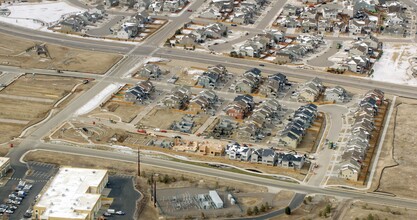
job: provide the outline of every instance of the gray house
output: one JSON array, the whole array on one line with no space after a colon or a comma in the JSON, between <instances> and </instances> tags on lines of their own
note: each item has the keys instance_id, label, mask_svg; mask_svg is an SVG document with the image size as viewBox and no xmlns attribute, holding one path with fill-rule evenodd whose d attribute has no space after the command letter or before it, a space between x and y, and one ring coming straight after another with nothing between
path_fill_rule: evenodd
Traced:
<instances>
[{"instance_id":1,"label":"gray house","mask_svg":"<svg viewBox=\"0 0 417 220\"><path fill-rule=\"evenodd\" d=\"M162 72L158 65L154 64L146 64L138 71L138 75L139 75L144 78L151 78L156 79L154 78L159 78L162 73Z\"/></svg>"},{"instance_id":2,"label":"gray house","mask_svg":"<svg viewBox=\"0 0 417 220\"><path fill-rule=\"evenodd\" d=\"M345 89L339 86L334 87L325 89L324 98L326 101L339 102L347 102L350 100L350 96L349 95Z\"/></svg>"},{"instance_id":3,"label":"gray house","mask_svg":"<svg viewBox=\"0 0 417 220\"><path fill-rule=\"evenodd\" d=\"M262 154L262 163L264 164L273 166L277 164L277 155L275 151L271 149L263 149Z\"/></svg>"}]
</instances>

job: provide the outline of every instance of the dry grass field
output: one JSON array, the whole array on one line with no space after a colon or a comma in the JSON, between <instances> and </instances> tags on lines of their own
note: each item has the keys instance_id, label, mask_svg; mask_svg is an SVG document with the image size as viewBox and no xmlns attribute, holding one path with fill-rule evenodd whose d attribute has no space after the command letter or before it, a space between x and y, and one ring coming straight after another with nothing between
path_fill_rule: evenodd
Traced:
<instances>
[{"instance_id":1,"label":"dry grass field","mask_svg":"<svg viewBox=\"0 0 417 220\"><path fill-rule=\"evenodd\" d=\"M78 79L66 77L49 76L41 75L23 75L0 92L0 134L0 143L6 142L19 135L24 128L36 123L44 118L56 102L71 91L76 84L82 83L82 79ZM82 92L82 91L90 86L90 84L85 85L83 84L77 88L76 93Z\"/></svg>"},{"instance_id":2,"label":"dry grass field","mask_svg":"<svg viewBox=\"0 0 417 220\"><path fill-rule=\"evenodd\" d=\"M417 119L414 114L417 104L417 100L399 99L397 103L389 129L381 156L381 160L378 166L378 173L380 173L383 167L384 167L380 181L378 191L391 193L401 197L417 198L417 193L409 193L417 190L415 183L417 168L415 145L417 141L415 134L417 130L417 125L415 122ZM378 179L374 180L378 185Z\"/></svg>"},{"instance_id":3,"label":"dry grass field","mask_svg":"<svg viewBox=\"0 0 417 220\"><path fill-rule=\"evenodd\" d=\"M84 50L60 46L51 44L47 44L46 46L49 52L49 56L37 55L36 51L31 50L27 52L27 50L42 42L35 42L0 33L0 65L5 65L16 66L24 68L51 69L55 69L71 71L86 72L90 73L103 74L122 58L122 55L101 52ZM13 45L9 43L13 41Z\"/></svg>"}]
</instances>

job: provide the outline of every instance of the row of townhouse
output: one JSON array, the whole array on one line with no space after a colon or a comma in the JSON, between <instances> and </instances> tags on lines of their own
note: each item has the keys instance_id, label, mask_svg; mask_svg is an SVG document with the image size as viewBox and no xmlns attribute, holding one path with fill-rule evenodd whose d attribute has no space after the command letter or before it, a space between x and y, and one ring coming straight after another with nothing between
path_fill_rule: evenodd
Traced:
<instances>
[{"instance_id":1,"label":"row of townhouse","mask_svg":"<svg viewBox=\"0 0 417 220\"><path fill-rule=\"evenodd\" d=\"M299 86L297 90L292 96L298 100L300 102L312 102L317 101L318 97L324 92L324 86L322 82L319 78L315 77L315 78L300 85Z\"/></svg>"},{"instance_id":2,"label":"row of townhouse","mask_svg":"<svg viewBox=\"0 0 417 220\"><path fill-rule=\"evenodd\" d=\"M264 82L260 87L259 90L260 94L261 94L267 97L278 97L280 93L282 93L285 89L285 88L288 84L288 80L286 76L284 74L280 73L275 73L277 74L270 75Z\"/></svg>"},{"instance_id":3,"label":"row of townhouse","mask_svg":"<svg viewBox=\"0 0 417 220\"><path fill-rule=\"evenodd\" d=\"M163 105L168 108L175 109L184 109L188 104L192 94L190 88L186 86L180 86L172 89L171 94L164 99L163 101Z\"/></svg>"},{"instance_id":4,"label":"row of townhouse","mask_svg":"<svg viewBox=\"0 0 417 220\"><path fill-rule=\"evenodd\" d=\"M244 144L242 145L236 142L232 142L234 143L229 143L226 147L225 153L230 160L236 160L245 161L253 163L259 163L272 166L279 166L288 168L301 169L306 161L306 157L303 155L294 154L290 153L276 152L275 150L268 148L258 148L260 149L251 148Z\"/></svg>"},{"instance_id":5,"label":"row of townhouse","mask_svg":"<svg viewBox=\"0 0 417 220\"><path fill-rule=\"evenodd\" d=\"M225 111L227 115L236 119L242 119L248 116L253 110L255 106L255 104L252 96L247 94L245 95L238 95L225 109Z\"/></svg>"},{"instance_id":6,"label":"row of townhouse","mask_svg":"<svg viewBox=\"0 0 417 220\"><path fill-rule=\"evenodd\" d=\"M235 92L249 94L254 93L259 87L262 81L262 79L261 70L257 68L254 68L247 70L240 79L236 82L232 88L233 91Z\"/></svg>"},{"instance_id":7,"label":"row of townhouse","mask_svg":"<svg viewBox=\"0 0 417 220\"><path fill-rule=\"evenodd\" d=\"M219 64L217 65L208 67L207 71L203 72L199 77L197 83L197 85L202 87L205 88L215 89L219 87L221 83L225 82L227 78L228 71L224 65Z\"/></svg>"},{"instance_id":8,"label":"row of townhouse","mask_svg":"<svg viewBox=\"0 0 417 220\"><path fill-rule=\"evenodd\" d=\"M117 31L117 37L123 39L127 39L136 38L140 33L146 29L146 24L150 24L153 20L152 19L147 12L143 11L135 14L131 16L125 20Z\"/></svg>"},{"instance_id":9,"label":"row of townhouse","mask_svg":"<svg viewBox=\"0 0 417 220\"><path fill-rule=\"evenodd\" d=\"M286 40L285 35L283 32L274 30L267 30L269 31L265 31L265 33L256 35L256 36L248 40L242 45L237 48L233 49L230 54L233 56L237 57L242 56L257 57L261 57L261 55L267 52L269 52L270 49L274 49L278 48L280 43L284 42Z\"/></svg>"},{"instance_id":10,"label":"row of townhouse","mask_svg":"<svg viewBox=\"0 0 417 220\"><path fill-rule=\"evenodd\" d=\"M372 66L371 58L376 56L376 52L381 53L382 49L382 43L375 37L371 35L367 35L366 37L360 38L353 42L352 46L345 49L348 50L348 56L346 60L342 65L345 68L353 72L363 74L368 72L371 70Z\"/></svg>"},{"instance_id":11,"label":"row of townhouse","mask_svg":"<svg viewBox=\"0 0 417 220\"><path fill-rule=\"evenodd\" d=\"M207 113L210 110L214 109L214 105L218 102L218 97L214 91L210 90L203 90L196 96L192 98L188 106L188 110L198 113L203 112Z\"/></svg>"},{"instance_id":12,"label":"row of townhouse","mask_svg":"<svg viewBox=\"0 0 417 220\"><path fill-rule=\"evenodd\" d=\"M192 34L194 34L198 43L202 43L206 41L208 39L219 39L225 37L227 37L228 31L228 27L222 23L216 22L217 23L212 23L192 31Z\"/></svg>"},{"instance_id":13,"label":"row of townhouse","mask_svg":"<svg viewBox=\"0 0 417 220\"><path fill-rule=\"evenodd\" d=\"M322 4L315 6L296 6L289 4L285 5L283 11L277 19L275 24L284 28L298 28L304 33L312 31L322 32L349 32L353 34L360 34L383 33L388 35L402 37L407 36L407 28L409 31L410 22L412 15L406 11L404 6L399 1L380 2L376 2L368 0L354 0L352 1L346 1L341 4Z\"/></svg>"},{"instance_id":14,"label":"row of townhouse","mask_svg":"<svg viewBox=\"0 0 417 220\"><path fill-rule=\"evenodd\" d=\"M318 114L317 110L317 106L313 104L308 104L303 106L302 106L295 111L291 122L287 124L283 131L280 133L278 142L280 146L289 147L295 149L302 140L305 135L308 128L311 127Z\"/></svg>"},{"instance_id":15,"label":"row of townhouse","mask_svg":"<svg viewBox=\"0 0 417 220\"><path fill-rule=\"evenodd\" d=\"M182 10L189 2L188 0L105 0L104 2L105 6L110 7L114 7L119 6L138 9L141 8L148 10L152 12L178 12Z\"/></svg>"},{"instance_id":16,"label":"row of townhouse","mask_svg":"<svg viewBox=\"0 0 417 220\"><path fill-rule=\"evenodd\" d=\"M85 26L93 24L102 19L105 15L105 11L98 8L93 8L95 9L91 9L88 11L75 13L70 15L66 17L61 21L59 22L60 30L67 33L78 32L82 31Z\"/></svg>"},{"instance_id":17,"label":"row of townhouse","mask_svg":"<svg viewBox=\"0 0 417 220\"><path fill-rule=\"evenodd\" d=\"M277 122L280 118L280 112L282 111L282 107L279 102L275 99L268 99L262 103L254 109L252 115L246 120L244 125L238 130L238 134L239 138L244 139L261 140L266 136L271 135L271 131L275 126Z\"/></svg>"},{"instance_id":18,"label":"row of townhouse","mask_svg":"<svg viewBox=\"0 0 417 220\"><path fill-rule=\"evenodd\" d=\"M379 107L383 104L384 98L384 94L381 90L375 89L366 93L364 97L360 100L358 109L354 115L354 123L351 129L351 134L344 151L342 155L342 159L340 163L339 177L350 180L357 181L362 168L364 159L369 148L373 130L375 129L374 118L378 113Z\"/></svg>"},{"instance_id":19,"label":"row of townhouse","mask_svg":"<svg viewBox=\"0 0 417 220\"><path fill-rule=\"evenodd\" d=\"M261 8L267 1L265 0L247 0L243 1L223 0L212 0L208 9L202 12L199 17L203 18L219 20L229 18L231 22L241 24L247 24L254 23L254 18Z\"/></svg>"},{"instance_id":20,"label":"row of townhouse","mask_svg":"<svg viewBox=\"0 0 417 220\"><path fill-rule=\"evenodd\" d=\"M320 45L324 44L324 41L322 36L315 36L307 34L303 34L298 36L297 37L293 43L283 48L276 51L275 54L275 58L274 62L282 64L292 62L299 60L300 60L307 55L316 52Z\"/></svg>"},{"instance_id":21,"label":"row of townhouse","mask_svg":"<svg viewBox=\"0 0 417 220\"><path fill-rule=\"evenodd\" d=\"M147 80L145 81L141 81L139 82L134 86L128 89L125 93L124 97L127 102L132 102L135 104L142 104L147 100L149 99L151 95L155 90L155 88L151 81Z\"/></svg>"}]
</instances>

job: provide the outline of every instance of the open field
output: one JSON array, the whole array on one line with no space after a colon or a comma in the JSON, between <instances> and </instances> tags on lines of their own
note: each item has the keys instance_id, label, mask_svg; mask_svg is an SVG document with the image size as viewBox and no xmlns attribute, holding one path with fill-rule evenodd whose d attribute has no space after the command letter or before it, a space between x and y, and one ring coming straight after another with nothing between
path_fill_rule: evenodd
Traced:
<instances>
[{"instance_id":1,"label":"open field","mask_svg":"<svg viewBox=\"0 0 417 220\"><path fill-rule=\"evenodd\" d=\"M306 196L305 201L298 209L292 211L291 215L283 215L272 218L271 220L292 219L290 220L296 219L338 219L333 217L336 211L336 208L339 204L341 202L333 197L324 196L320 195L311 195L309 200ZM327 218L323 215L326 206L330 206L330 212L327 216Z\"/></svg>"},{"instance_id":2,"label":"open field","mask_svg":"<svg viewBox=\"0 0 417 220\"><path fill-rule=\"evenodd\" d=\"M402 208L395 207L382 205L367 203L361 201L357 201L352 203L346 207L347 209L346 213L339 218L344 220L363 219L394 219L401 220L414 219L417 214L417 210L406 209Z\"/></svg>"},{"instance_id":3,"label":"open field","mask_svg":"<svg viewBox=\"0 0 417 220\"><path fill-rule=\"evenodd\" d=\"M82 79L40 75L23 75L0 92L0 108L2 109L0 112L0 131L2 135L0 137L0 143L6 142L19 135L24 128L36 123L44 118L53 107L55 103L63 97L71 92L75 85L80 84L75 91L74 94L80 93L85 89L89 88L91 84L86 85L82 84ZM58 108L62 106L61 103Z\"/></svg>"},{"instance_id":4,"label":"open field","mask_svg":"<svg viewBox=\"0 0 417 220\"><path fill-rule=\"evenodd\" d=\"M382 168L385 167L382 172L380 182L376 178L375 182L380 186L374 185L373 189L377 188L377 191L391 193L398 196L416 199L417 195L414 193L409 193L416 191L415 183L417 163L415 159L416 155L414 147L416 142L415 132L417 131L416 119L414 115L415 109L417 105L417 101L413 100L400 98L397 102L393 116L382 151L380 161L378 164L377 176L378 178Z\"/></svg>"},{"instance_id":5,"label":"open field","mask_svg":"<svg viewBox=\"0 0 417 220\"><path fill-rule=\"evenodd\" d=\"M86 72L90 73L103 74L123 57L120 55L94 51L90 51L71 48L51 44L45 45L50 55L38 55L35 50L31 50L36 44L40 44L40 42L29 41L21 39L8 35L0 34L0 47L2 52L0 52L0 64L3 65L16 66L24 68L55 69L70 71ZM13 45L9 43L13 41Z\"/></svg>"}]
</instances>

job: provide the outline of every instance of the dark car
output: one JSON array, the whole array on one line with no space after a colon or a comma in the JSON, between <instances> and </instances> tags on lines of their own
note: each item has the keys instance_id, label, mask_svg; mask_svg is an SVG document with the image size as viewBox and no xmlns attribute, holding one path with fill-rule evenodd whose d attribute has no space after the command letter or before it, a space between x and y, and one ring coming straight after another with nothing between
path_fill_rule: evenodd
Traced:
<instances>
[{"instance_id":1,"label":"dark car","mask_svg":"<svg viewBox=\"0 0 417 220\"><path fill-rule=\"evenodd\" d=\"M191 9L186 10L189 12L193 12L193 10Z\"/></svg>"},{"instance_id":2,"label":"dark car","mask_svg":"<svg viewBox=\"0 0 417 220\"><path fill-rule=\"evenodd\" d=\"M259 66L266 66L263 64L259 64Z\"/></svg>"},{"instance_id":3,"label":"dark car","mask_svg":"<svg viewBox=\"0 0 417 220\"><path fill-rule=\"evenodd\" d=\"M231 26L235 26L234 27L238 25L236 24L231 24Z\"/></svg>"}]
</instances>

